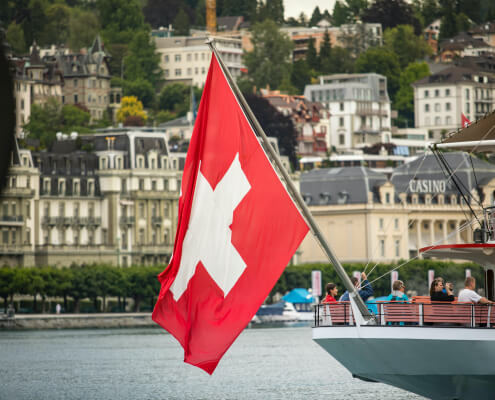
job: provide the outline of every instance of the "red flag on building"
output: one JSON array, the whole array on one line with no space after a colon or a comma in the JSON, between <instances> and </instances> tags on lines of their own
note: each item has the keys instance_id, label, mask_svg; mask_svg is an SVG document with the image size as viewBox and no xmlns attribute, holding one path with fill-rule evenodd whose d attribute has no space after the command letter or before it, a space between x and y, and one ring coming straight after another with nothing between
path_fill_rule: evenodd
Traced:
<instances>
[{"instance_id":1,"label":"red flag on building","mask_svg":"<svg viewBox=\"0 0 495 400\"><path fill-rule=\"evenodd\" d=\"M461 114L461 124L462 128L465 128L470 125L471 122L469 120L462 112Z\"/></svg>"},{"instance_id":2,"label":"red flag on building","mask_svg":"<svg viewBox=\"0 0 495 400\"><path fill-rule=\"evenodd\" d=\"M179 203L178 226L171 263L159 276L161 290L151 318L178 339L184 350L184 361L212 373L223 355L252 318L278 279L307 232L308 227L275 172L231 89L217 60L213 54L185 164L182 182L182 193Z\"/></svg>"}]
</instances>

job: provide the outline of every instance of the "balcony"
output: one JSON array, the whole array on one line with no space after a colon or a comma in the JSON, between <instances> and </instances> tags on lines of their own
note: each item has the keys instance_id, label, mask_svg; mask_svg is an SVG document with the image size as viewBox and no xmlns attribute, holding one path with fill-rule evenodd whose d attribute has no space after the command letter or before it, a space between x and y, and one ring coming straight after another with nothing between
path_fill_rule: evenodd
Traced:
<instances>
[{"instance_id":1,"label":"balcony","mask_svg":"<svg viewBox=\"0 0 495 400\"><path fill-rule=\"evenodd\" d=\"M135 224L135 217L133 216L121 216L120 219L120 224L122 225L126 225L131 226Z\"/></svg>"},{"instance_id":2,"label":"balcony","mask_svg":"<svg viewBox=\"0 0 495 400\"><path fill-rule=\"evenodd\" d=\"M88 217L87 220L88 225L92 226L96 226L101 225L101 217Z\"/></svg>"},{"instance_id":3,"label":"balcony","mask_svg":"<svg viewBox=\"0 0 495 400\"><path fill-rule=\"evenodd\" d=\"M5 215L7 216L1 216L0 219L0 225L20 226L23 225L24 219L23 215L17 216L11 216Z\"/></svg>"},{"instance_id":4,"label":"balcony","mask_svg":"<svg viewBox=\"0 0 495 400\"><path fill-rule=\"evenodd\" d=\"M158 216L154 216L150 219L152 220L152 224L155 225L161 225L163 220L163 218Z\"/></svg>"}]
</instances>

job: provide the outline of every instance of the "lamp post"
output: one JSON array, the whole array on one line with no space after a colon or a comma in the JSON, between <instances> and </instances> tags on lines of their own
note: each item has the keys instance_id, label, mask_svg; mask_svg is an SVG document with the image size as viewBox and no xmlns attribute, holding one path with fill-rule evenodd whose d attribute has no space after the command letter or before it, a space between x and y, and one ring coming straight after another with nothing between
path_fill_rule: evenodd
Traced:
<instances>
[{"instance_id":1,"label":"lamp post","mask_svg":"<svg viewBox=\"0 0 495 400\"><path fill-rule=\"evenodd\" d=\"M120 236L117 236L116 239L117 247L116 251L117 259L117 267L120 267L120 240L121 240Z\"/></svg>"}]
</instances>

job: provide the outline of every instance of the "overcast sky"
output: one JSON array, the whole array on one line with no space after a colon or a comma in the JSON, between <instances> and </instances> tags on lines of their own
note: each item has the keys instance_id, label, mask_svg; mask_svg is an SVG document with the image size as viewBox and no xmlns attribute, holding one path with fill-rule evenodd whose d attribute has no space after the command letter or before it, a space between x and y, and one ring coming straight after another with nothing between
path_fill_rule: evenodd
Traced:
<instances>
[{"instance_id":1,"label":"overcast sky","mask_svg":"<svg viewBox=\"0 0 495 400\"><path fill-rule=\"evenodd\" d=\"M333 12L334 5L336 0L329 0L325 1L317 0L284 0L284 16L286 20L290 17L298 18L301 12L304 12L309 18L317 5L322 13L326 8L330 14Z\"/></svg>"}]
</instances>

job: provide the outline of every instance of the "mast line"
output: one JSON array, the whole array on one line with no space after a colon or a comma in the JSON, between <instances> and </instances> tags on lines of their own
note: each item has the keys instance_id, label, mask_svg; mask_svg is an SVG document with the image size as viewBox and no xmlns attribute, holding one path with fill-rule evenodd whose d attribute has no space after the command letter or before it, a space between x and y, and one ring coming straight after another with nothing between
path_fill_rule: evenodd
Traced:
<instances>
[{"instance_id":1,"label":"mast line","mask_svg":"<svg viewBox=\"0 0 495 400\"><path fill-rule=\"evenodd\" d=\"M226 77L229 84L255 132L259 134L270 156L275 163L278 170L287 185L287 189L293 200L298 206L317 241L329 260L351 296L355 301L363 317L368 318L372 317L366 305L357 291L344 269L327 242L302 197L290 178L281 161L269 142L267 136L232 77L229 70L224 64L215 47L213 38L208 38L206 41L219 63Z\"/></svg>"}]
</instances>

